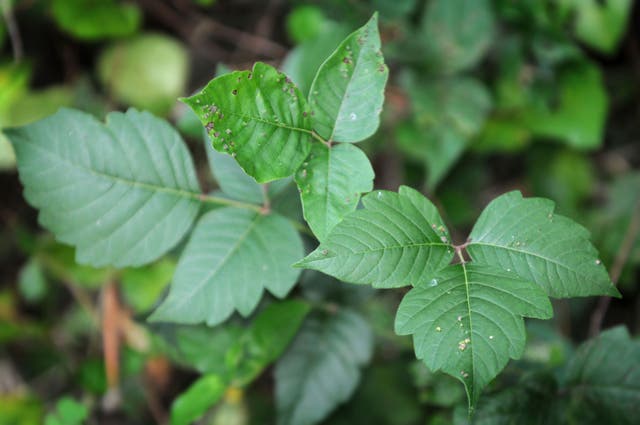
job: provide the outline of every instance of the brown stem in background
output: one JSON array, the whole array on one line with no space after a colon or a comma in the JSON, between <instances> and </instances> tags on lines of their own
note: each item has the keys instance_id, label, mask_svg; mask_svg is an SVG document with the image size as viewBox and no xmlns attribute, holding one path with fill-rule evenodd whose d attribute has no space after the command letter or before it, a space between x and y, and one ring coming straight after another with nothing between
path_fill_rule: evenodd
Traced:
<instances>
[{"instance_id":1,"label":"brown stem in background","mask_svg":"<svg viewBox=\"0 0 640 425\"><path fill-rule=\"evenodd\" d=\"M109 389L117 389L119 384L120 362L119 356L120 352L120 307L119 303L116 282L110 281L105 285L102 295L102 329L103 351L106 372L107 384Z\"/></svg>"},{"instance_id":2,"label":"brown stem in background","mask_svg":"<svg viewBox=\"0 0 640 425\"><path fill-rule=\"evenodd\" d=\"M619 248L610 271L611 282L616 286L625 265L629 257L635 241L640 233L640 199L636 203L622 242ZM605 296L599 298L598 303L592 314L590 322L589 333L590 337L595 337L600 331L611 301L611 297Z\"/></svg>"}]
</instances>

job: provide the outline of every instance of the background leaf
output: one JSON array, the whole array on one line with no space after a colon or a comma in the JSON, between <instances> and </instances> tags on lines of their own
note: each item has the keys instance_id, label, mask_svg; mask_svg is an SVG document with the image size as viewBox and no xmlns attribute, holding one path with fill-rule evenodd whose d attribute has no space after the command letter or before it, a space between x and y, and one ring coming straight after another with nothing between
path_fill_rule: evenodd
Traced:
<instances>
[{"instance_id":1,"label":"background leaf","mask_svg":"<svg viewBox=\"0 0 640 425\"><path fill-rule=\"evenodd\" d=\"M469 236L471 241L467 250L475 263L493 265L514 273L541 286L551 297L570 297L594 295L620 295L612 284L606 270L597 256L597 252L589 240L589 232L583 227L569 219L554 213L554 202L540 198L523 198L520 192L514 191L505 194L493 200L482 213Z\"/></svg>"},{"instance_id":2,"label":"background leaf","mask_svg":"<svg viewBox=\"0 0 640 425\"><path fill-rule=\"evenodd\" d=\"M580 347L568 366L564 378L564 384L573 400L570 408L579 423L597 423L632 424L636 419L640 403L640 365L637 361L640 357L640 342L631 339L625 327L621 326L602 333L600 336L587 342Z\"/></svg>"},{"instance_id":3,"label":"background leaf","mask_svg":"<svg viewBox=\"0 0 640 425\"><path fill-rule=\"evenodd\" d=\"M126 36L134 34L140 25L142 16L138 7L134 4L122 2L115 0L52 0L52 13L58 25L66 32L78 38L88 40L96 40Z\"/></svg>"},{"instance_id":4,"label":"background leaf","mask_svg":"<svg viewBox=\"0 0 640 425\"><path fill-rule=\"evenodd\" d=\"M425 50L424 54L429 60L430 67L437 72L450 74L470 68L480 60L487 50L493 38L494 32L494 19L491 2L487 0L432 0L428 3L423 16L420 36Z\"/></svg>"},{"instance_id":5,"label":"background leaf","mask_svg":"<svg viewBox=\"0 0 640 425\"><path fill-rule=\"evenodd\" d=\"M205 375L196 380L190 387L177 398L173 402L171 408L171 425L188 425L192 423L205 413L211 407L221 399L226 389L226 384L219 376L211 374Z\"/></svg>"},{"instance_id":6,"label":"background leaf","mask_svg":"<svg viewBox=\"0 0 640 425\"><path fill-rule=\"evenodd\" d=\"M436 273L431 281L422 283L411 290L403 299L398 309L395 328L399 335L412 334L416 356L424 361L432 371L440 370L460 380L466 387L470 409L474 408L483 388L504 368L509 358L519 358L524 350L526 335L522 316L549 319L553 312L546 294L534 283L523 280L513 273L508 273L493 267L471 264L460 264L450 266Z\"/></svg>"},{"instance_id":7,"label":"background leaf","mask_svg":"<svg viewBox=\"0 0 640 425\"><path fill-rule=\"evenodd\" d=\"M360 378L360 368L369 362L373 347L373 335L367 322L354 311L343 309L333 315L326 317L313 316L308 318L290 348L277 364L275 369L276 389L276 400L279 425L309 425L317 423L324 418L338 405L344 402L352 395Z\"/></svg>"},{"instance_id":8,"label":"background leaf","mask_svg":"<svg viewBox=\"0 0 640 425\"><path fill-rule=\"evenodd\" d=\"M373 189L374 172L366 155L355 146L347 144L340 144L329 147L322 144L315 144L307 160L296 174L295 179L300 191L305 218L318 240L322 241L336 224L348 213L355 210L360 200L360 194L368 192Z\"/></svg>"},{"instance_id":9,"label":"background leaf","mask_svg":"<svg viewBox=\"0 0 640 425\"><path fill-rule=\"evenodd\" d=\"M313 112L312 116L313 128L324 140L342 142L358 142L372 135L379 127L379 117L384 99L384 90L388 76L388 69L382 56L378 27L377 13L369 21L369 22L346 38L329 58L321 65L310 89L309 102Z\"/></svg>"},{"instance_id":10,"label":"background leaf","mask_svg":"<svg viewBox=\"0 0 640 425\"><path fill-rule=\"evenodd\" d=\"M42 225L52 231L60 241L77 246L76 258L78 262L95 266L137 266L153 261L165 253L178 242L190 227L200 206L198 198L200 191L189 153L179 136L167 123L147 113L131 109L126 113L112 112L107 117L107 124L103 125L87 114L71 110L62 110L50 117L28 126L7 131L18 158L20 178L25 188L25 196L32 205L40 210L39 220Z\"/></svg>"},{"instance_id":11,"label":"background leaf","mask_svg":"<svg viewBox=\"0 0 640 425\"><path fill-rule=\"evenodd\" d=\"M234 156L245 172L261 183L291 176L307 156L311 147L311 126L309 118L310 112L305 100L291 80L271 66L258 62L251 71L237 71L214 79L199 93L183 100L199 117L213 143L214 149Z\"/></svg>"},{"instance_id":12,"label":"background leaf","mask_svg":"<svg viewBox=\"0 0 640 425\"><path fill-rule=\"evenodd\" d=\"M349 283L371 284L375 287L386 288L417 284L450 262L454 255L449 243L448 233L434 205L420 193L406 186L401 186L398 193L385 191L375 191L363 197L362 201L365 208L347 215L344 220L335 227L323 243L297 265L303 267L318 270Z\"/></svg>"},{"instance_id":13,"label":"background leaf","mask_svg":"<svg viewBox=\"0 0 640 425\"><path fill-rule=\"evenodd\" d=\"M291 290L300 272L290 266L304 254L302 243L297 232L286 219L276 214L264 215L248 210L224 208L211 211L200 219L179 261L169 295L152 315L150 320L192 324L204 322L212 326L226 320L236 309L244 316L248 316L258 304L265 288L278 297L284 297Z\"/></svg>"}]
</instances>

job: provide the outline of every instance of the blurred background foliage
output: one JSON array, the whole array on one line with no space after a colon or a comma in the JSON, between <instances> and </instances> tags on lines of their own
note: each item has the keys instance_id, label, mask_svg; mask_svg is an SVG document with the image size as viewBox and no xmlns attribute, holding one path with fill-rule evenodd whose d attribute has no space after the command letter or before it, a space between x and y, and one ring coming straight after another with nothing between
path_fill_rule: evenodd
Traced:
<instances>
[{"instance_id":1,"label":"blurred background foliage","mask_svg":"<svg viewBox=\"0 0 640 425\"><path fill-rule=\"evenodd\" d=\"M108 424L187 423L205 413L202 424L274 424L272 374L261 372L285 347L259 326L260 320L235 319L219 327L149 326L145 321L170 281L176 263L172 256L141 269L99 270L75 264L73 251L39 229L35 212L23 200L12 151L1 129L33 122L69 105L103 118L107 111L131 106L149 110L173 122L189 143L205 186L213 191L217 184L209 179L200 123L176 100L206 84L218 71L249 68L256 59L271 63L286 71L306 94L316 69L344 37L378 9L385 56L391 70L382 125L376 135L362 144L375 165L377 188L397 189L400 183L419 188L435 201L456 231L453 239L461 242L483 206L495 195L513 189L555 200L559 211L586 226L624 297L608 303L594 299L556 300L554 321L528 321L528 347L522 360L512 362L482 399L473 424L631 424L640 414L640 343L620 326L584 343L604 316L604 329L621 323L634 336L640 331L640 83L640 7L631 0L268 0L0 0L0 218L0 424ZM432 373L414 359L410 340L393 335L393 314L401 295L348 286L307 272L295 292L330 310L339 305L364 312L373 330L374 354L352 399L327 418L324 424L387 424L394 425L468 423L462 386L447 376ZM105 373L101 337L106 331L123 335L116 375ZM118 282L117 329L104 329L99 305L114 282ZM630 390L622 394L585 392L582 381L594 383L627 382ZM295 212L297 193L286 189L278 202ZM211 159L214 171L225 172L225 159ZM233 385L224 387L217 376L227 376ZM276 341L266 348L264 335Z\"/></svg>"}]
</instances>

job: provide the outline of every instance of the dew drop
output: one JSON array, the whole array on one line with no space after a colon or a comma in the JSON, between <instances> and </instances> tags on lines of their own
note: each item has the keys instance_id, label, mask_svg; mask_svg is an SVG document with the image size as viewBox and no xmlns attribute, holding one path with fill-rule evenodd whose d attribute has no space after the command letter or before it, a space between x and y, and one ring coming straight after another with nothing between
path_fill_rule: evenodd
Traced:
<instances>
[{"instance_id":1,"label":"dew drop","mask_svg":"<svg viewBox=\"0 0 640 425\"><path fill-rule=\"evenodd\" d=\"M356 114L352 112L349 116L351 121L355 121L357 119L357 115Z\"/></svg>"},{"instance_id":2,"label":"dew drop","mask_svg":"<svg viewBox=\"0 0 640 425\"><path fill-rule=\"evenodd\" d=\"M494 338L493 334L492 336L491 334L489 337L490 340L493 340Z\"/></svg>"},{"instance_id":3,"label":"dew drop","mask_svg":"<svg viewBox=\"0 0 640 425\"><path fill-rule=\"evenodd\" d=\"M438 285L438 283L437 279L434 278L433 280L432 278L429 284L430 287L434 287Z\"/></svg>"},{"instance_id":4,"label":"dew drop","mask_svg":"<svg viewBox=\"0 0 640 425\"><path fill-rule=\"evenodd\" d=\"M461 321L462 320L462 316L459 315L457 318L457 321Z\"/></svg>"},{"instance_id":5,"label":"dew drop","mask_svg":"<svg viewBox=\"0 0 640 425\"><path fill-rule=\"evenodd\" d=\"M437 332L441 332L442 330L443 329L439 326L437 326L436 329Z\"/></svg>"},{"instance_id":6,"label":"dew drop","mask_svg":"<svg viewBox=\"0 0 640 425\"><path fill-rule=\"evenodd\" d=\"M444 236L443 236L440 238L442 242L447 243L448 241L446 237Z\"/></svg>"},{"instance_id":7,"label":"dew drop","mask_svg":"<svg viewBox=\"0 0 640 425\"><path fill-rule=\"evenodd\" d=\"M324 255L324 256L328 255L328 250L324 249L323 251L322 249L322 255Z\"/></svg>"},{"instance_id":8,"label":"dew drop","mask_svg":"<svg viewBox=\"0 0 640 425\"><path fill-rule=\"evenodd\" d=\"M596 261L595 259L595 264L598 265L602 264L601 263L601 260L597 259Z\"/></svg>"}]
</instances>

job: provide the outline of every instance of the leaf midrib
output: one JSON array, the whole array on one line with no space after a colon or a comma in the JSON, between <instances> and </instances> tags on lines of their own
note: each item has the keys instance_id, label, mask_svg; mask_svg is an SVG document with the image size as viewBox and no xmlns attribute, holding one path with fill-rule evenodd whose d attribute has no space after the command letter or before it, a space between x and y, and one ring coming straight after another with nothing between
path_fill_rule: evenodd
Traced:
<instances>
[{"instance_id":1,"label":"leaf midrib","mask_svg":"<svg viewBox=\"0 0 640 425\"><path fill-rule=\"evenodd\" d=\"M469 244L469 247L476 245L479 246L486 246L497 249L502 249L514 252L525 255L529 255L551 263L561 267L569 271L577 274L581 276L587 276L579 270L571 268L571 267L563 263L556 261L551 258L531 251L521 250L506 246L502 245L493 244L485 242L473 242Z\"/></svg>"},{"instance_id":2,"label":"leaf midrib","mask_svg":"<svg viewBox=\"0 0 640 425\"><path fill-rule=\"evenodd\" d=\"M55 159L63 166L68 166L98 177L103 178L127 185L132 187L154 192L167 193L175 196L197 200L199 201L200 193L198 192L193 192L181 189L155 185L155 184L126 179L122 177L109 174L99 171L68 160L68 159L43 148L37 144L27 141L22 143L28 143L44 154Z\"/></svg>"},{"instance_id":3,"label":"leaf midrib","mask_svg":"<svg viewBox=\"0 0 640 425\"><path fill-rule=\"evenodd\" d=\"M186 301L191 300L195 294L199 292L204 286L227 262L231 257L240 247L263 216L257 213L256 213L254 217L244 233L242 233L229 251L221 260L215 268L211 270L208 274L197 283L189 295L185 297L179 302L174 305L174 308L180 308L184 305Z\"/></svg>"},{"instance_id":4,"label":"leaf midrib","mask_svg":"<svg viewBox=\"0 0 640 425\"><path fill-rule=\"evenodd\" d=\"M424 247L431 246L450 246L449 244L440 242L435 242L433 243L423 243L403 245L386 246L379 248L372 249L364 251L354 251L350 253L352 254L359 255L369 253L382 251L387 250L395 249L414 248Z\"/></svg>"},{"instance_id":5,"label":"leaf midrib","mask_svg":"<svg viewBox=\"0 0 640 425\"><path fill-rule=\"evenodd\" d=\"M273 127L286 129L288 130L302 133L307 134L312 137L313 133L312 129L308 129L299 127L294 127L280 122L270 121L265 119L261 117L256 117L252 115L245 115L238 113L230 111L225 111L225 115L226 114L242 119L246 119L252 121L261 122L261 123L269 125Z\"/></svg>"}]
</instances>

